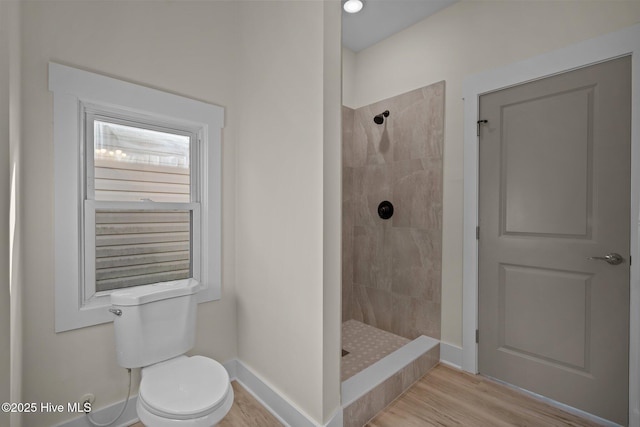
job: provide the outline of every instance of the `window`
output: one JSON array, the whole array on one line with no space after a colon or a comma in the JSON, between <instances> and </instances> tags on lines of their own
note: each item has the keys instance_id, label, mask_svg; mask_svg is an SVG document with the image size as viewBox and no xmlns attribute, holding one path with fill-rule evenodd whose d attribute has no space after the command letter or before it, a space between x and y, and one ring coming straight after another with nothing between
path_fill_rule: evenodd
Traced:
<instances>
[{"instance_id":1,"label":"window","mask_svg":"<svg viewBox=\"0 0 640 427\"><path fill-rule=\"evenodd\" d=\"M49 64L49 86L54 95L54 112L56 315L56 332L63 331L110 321L113 317L107 310L110 292L116 289L176 280L196 280L200 285L199 302L220 298L220 133L223 117L223 108L56 64Z\"/></svg>"},{"instance_id":2,"label":"window","mask_svg":"<svg viewBox=\"0 0 640 427\"><path fill-rule=\"evenodd\" d=\"M192 166L199 157L197 129L174 129L126 119L112 113L87 109L84 115L85 139L85 156L84 161L85 177L84 200L85 289L90 295L121 288L197 277L200 269L191 262L198 259L199 245L192 235L200 229L200 210L197 169Z\"/></svg>"}]
</instances>

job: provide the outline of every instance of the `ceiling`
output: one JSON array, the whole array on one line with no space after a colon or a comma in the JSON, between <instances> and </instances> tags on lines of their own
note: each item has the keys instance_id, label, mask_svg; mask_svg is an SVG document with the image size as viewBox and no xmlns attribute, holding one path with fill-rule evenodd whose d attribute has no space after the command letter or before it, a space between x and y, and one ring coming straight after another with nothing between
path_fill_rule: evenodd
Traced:
<instances>
[{"instance_id":1,"label":"ceiling","mask_svg":"<svg viewBox=\"0 0 640 427\"><path fill-rule=\"evenodd\" d=\"M353 14L343 12L343 27L342 32L343 46L355 52L362 50L402 30L451 5L459 0L362 0L364 5L360 12Z\"/></svg>"}]
</instances>

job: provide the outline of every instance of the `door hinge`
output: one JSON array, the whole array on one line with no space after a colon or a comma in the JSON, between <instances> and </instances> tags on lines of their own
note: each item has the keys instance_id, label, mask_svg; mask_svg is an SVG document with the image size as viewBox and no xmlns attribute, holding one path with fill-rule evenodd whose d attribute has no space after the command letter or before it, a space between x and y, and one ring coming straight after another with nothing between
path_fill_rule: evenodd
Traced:
<instances>
[{"instance_id":1,"label":"door hinge","mask_svg":"<svg viewBox=\"0 0 640 427\"><path fill-rule=\"evenodd\" d=\"M632 262L632 258L630 254L629 259L629 264L631 267Z\"/></svg>"},{"instance_id":2,"label":"door hinge","mask_svg":"<svg viewBox=\"0 0 640 427\"><path fill-rule=\"evenodd\" d=\"M479 331L480 330L476 329L475 334L475 342L478 343L479 343Z\"/></svg>"},{"instance_id":3,"label":"door hinge","mask_svg":"<svg viewBox=\"0 0 640 427\"><path fill-rule=\"evenodd\" d=\"M480 134L480 128L481 124L485 124L488 123L488 120L478 120L477 123L477 135L479 138Z\"/></svg>"},{"instance_id":4,"label":"door hinge","mask_svg":"<svg viewBox=\"0 0 640 427\"><path fill-rule=\"evenodd\" d=\"M477 226L476 229L476 240L479 240L480 233L479 226Z\"/></svg>"}]
</instances>

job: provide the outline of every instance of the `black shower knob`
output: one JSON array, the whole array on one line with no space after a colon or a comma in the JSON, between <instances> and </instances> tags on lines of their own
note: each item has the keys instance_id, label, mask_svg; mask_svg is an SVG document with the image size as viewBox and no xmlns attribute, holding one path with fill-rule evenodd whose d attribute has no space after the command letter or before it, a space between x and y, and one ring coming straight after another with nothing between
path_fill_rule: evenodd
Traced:
<instances>
[{"instance_id":1,"label":"black shower knob","mask_svg":"<svg viewBox=\"0 0 640 427\"><path fill-rule=\"evenodd\" d=\"M394 212L394 209L392 204L388 201L382 201L378 206L378 213L379 217L385 220L391 218Z\"/></svg>"}]
</instances>

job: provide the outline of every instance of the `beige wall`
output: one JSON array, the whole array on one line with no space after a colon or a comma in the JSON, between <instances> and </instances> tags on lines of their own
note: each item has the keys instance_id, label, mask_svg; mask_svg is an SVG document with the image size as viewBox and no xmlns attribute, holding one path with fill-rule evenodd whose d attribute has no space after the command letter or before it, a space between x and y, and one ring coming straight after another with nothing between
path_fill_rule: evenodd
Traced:
<instances>
[{"instance_id":1,"label":"beige wall","mask_svg":"<svg viewBox=\"0 0 640 427\"><path fill-rule=\"evenodd\" d=\"M341 96L342 92L341 81L341 1L331 0L324 3L323 94L323 271L323 318L322 322L323 334L323 396L322 400L323 416L323 424L327 423L332 415L341 407L340 385L341 339L341 265L342 261L341 252L342 241L341 230L342 215L341 178L342 155L341 134Z\"/></svg>"},{"instance_id":2,"label":"beige wall","mask_svg":"<svg viewBox=\"0 0 640 427\"><path fill-rule=\"evenodd\" d=\"M329 2L125 2L25 1L22 21L24 128L22 149L24 257L24 375L22 401L75 401L88 391L97 395L96 408L125 397L127 373L116 365L112 324L54 334L52 96L47 87L47 62L53 61L224 106L227 112L223 140L223 300L199 305L197 346L193 351L224 361L237 357L293 405L319 423L328 419L339 405L339 252L324 258L323 249L339 245L339 138L340 88L339 1ZM23 424L35 427L53 425L73 415L36 414L27 416Z\"/></svg>"},{"instance_id":3,"label":"beige wall","mask_svg":"<svg viewBox=\"0 0 640 427\"><path fill-rule=\"evenodd\" d=\"M9 131L9 84L10 80L9 63L5 58L9 58L8 4L0 2L0 58L4 59L0 63L0 402L10 401L10 306L9 279L9 219L10 159L9 148L10 144ZM0 425L9 425L9 413L0 413Z\"/></svg>"},{"instance_id":4,"label":"beige wall","mask_svg":"<svg viewBox=\"0 0 640 427\"><path fill-rule=\"evenodd\" d=\"M0 347L0 383L3 387L0 391L0 401L20 402L22 382L22 294L20 284L20 229L16 220L19 215L19 205L20 171L19 167L21 124L21 90L20 86L21 76L20 16L21 11L20 2L14 1L0 2L0 56L2 65L0 65L0 99L2 103L0 107L0 160L1 185L0 194L0 242L0 271L3 275L0 279L1 342ZM0 414L0 424L20 427L20 414Z\"/></svg>"},{"instance_id":5,"label":"beige wall","mask_svg":"<svg viewBox=\"0 0 640 427\"><path fill-rule=\"evenodd\" d=\"M52 95L47 88L47 63L53 61L219 105L227 109L226 126L223 135L223 290L222 300L199 305L197 342L194 351L224 362L237 356L234 284L234 227L235 135L237 116L234 111L237 49L237 7L231 2L126 2L24 1L22 28L23 60L23 133L22 156L23 238L24 344L23 355L24 371L22 401L63 403L78 400L84 393L91 392L97 396L96 408L125 398L127 383L126 371L116 364L112 324L106 324L58 334L54 333L54 275ZM37 414L25 416L23 424L30 427L51 426L74 414Z\"/></svg>"},{"instance_id":6,"label":"beige wall","mask_svg":"<svg viewBox=\"0 0 640 427\"><path fill-rule=\"evenodd\" d=\"M356 86L355 82L356 62L356 53L346 48L342 48L342 104L347 107L354 109L356 108L356 92L355 94Z\"/></svg>"},{"instance_id":7,"label":"beige wall","mask_svg":"<svg viewBox=\"0 0 640 427\"><path fill-rule=\"evenodd\" d=\"M487 1L463 0L439 13L355 55L355 89L344 90L354 94L349 106L358 107L442 80L446 81L444 177L442 292L442 341L459 346L462 342L462 225L463 203L463 118L462 83L466 76L514 62L600 35L640 22L640 3L636 1Z\"/></svg>"},{"instance_id":8,"label":"beige wall","mask_svg":"<svg viewBox=\"0 0 640 427\"><path fill-rule=\"evenodd\" d=\"M324 65L337 91L340 86L332 67L339 71L339 47L324 49L325 31L339 33L338 14L327 12L326 21L322 2L275 2L241 2L241 26L242 42L239 66L239 122L237 152L237 251L238 341L239 359L313 420L322 421L334 405L329 401L323 403L323 397L332 396L335 403L339 390L337 379L337 361L323 360L325 340L338 355L338 322L326 319L332 331L326 331L323 325L325 304L333 305L335 320L339 315L338 293L339 280L329 284L328 294L323 292L323 216L324 98L333 99L334 106L328 114L339 114L339 98L330 90L325 93ZM325 374L329 385L332 390L323 391ZM324 372L322 366L333 367L336 372ZM339 126L336 121L334 132L339 136ZM337 228L324 231L339 233L339 222ZM331 267L327 273L339 276Z\"/></svg>"}]
</instances>

